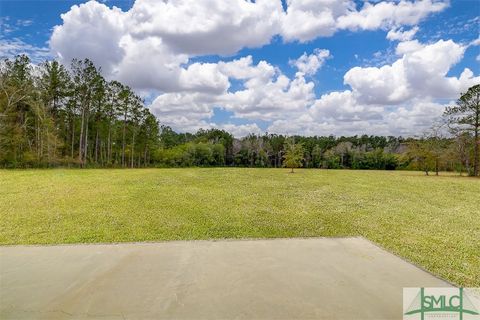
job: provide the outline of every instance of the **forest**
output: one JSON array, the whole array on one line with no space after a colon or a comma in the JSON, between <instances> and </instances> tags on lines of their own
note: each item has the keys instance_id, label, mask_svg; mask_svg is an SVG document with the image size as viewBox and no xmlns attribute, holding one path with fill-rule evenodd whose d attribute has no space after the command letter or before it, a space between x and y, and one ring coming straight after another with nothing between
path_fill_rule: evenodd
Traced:
<instances>
[{"instance_id":1,"label":"forest","mask_svg":"<svg viewBox=\"0 0 480 320\"><path fill-rule=\"evenodd\" d=\"M88 59L81 60L75 59L67 67L54 60L35 65L24 54L11 59L4 59L0 65L0 167L7 168L87 167L92 168L115 167L179 167L202 166L273 167L295 167L341 169L421 170L426 172L455 171L478 175L479 122L480 114L479 99L480 85L474 86L460 97L456 105L446 109L444 119L418 137L368 136L337 137L333 136L287 136L275 134L251 135L238 139L226 131L217 129L201 129L195 133L179 133L166 126L149 111L141 97L127 86L115 80L107 81L102 75L101 69ZM296 161L288 158L294 151L297 155Z\"/></svg>"}]
</instances>

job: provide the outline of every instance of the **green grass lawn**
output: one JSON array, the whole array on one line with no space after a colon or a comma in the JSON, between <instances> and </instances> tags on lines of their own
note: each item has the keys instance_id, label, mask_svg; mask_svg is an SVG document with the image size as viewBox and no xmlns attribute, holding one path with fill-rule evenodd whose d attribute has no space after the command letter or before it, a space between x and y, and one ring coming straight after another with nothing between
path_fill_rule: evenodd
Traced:
<instances>
[{"instance_id":1,"label":"green grass lawn","mask_svg":"<svg viewBox=\"0 0 480 320\"><path fill-rule=\"evenodd\" d=\"M336 236L362 236L446 279L463 286L480 286L480 179L453 176L427 177L417 172L358 171L336 170L299 170L294 174L289 174L287 169L197 168L193 169L83 170L52 170L0 171L0 244L42 244L169 240L186 239Z\"/></svg>"}]
</instances>

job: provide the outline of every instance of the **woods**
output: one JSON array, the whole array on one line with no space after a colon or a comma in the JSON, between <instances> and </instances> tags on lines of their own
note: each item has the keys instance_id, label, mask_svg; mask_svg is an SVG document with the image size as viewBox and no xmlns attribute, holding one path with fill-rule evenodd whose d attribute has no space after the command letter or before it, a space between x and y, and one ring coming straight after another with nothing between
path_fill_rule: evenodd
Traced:
<instances>
[{"instance_id":1,"label":"woods","mask_svg":"<svg viewBox=\"0 0 480 320\"><path fill-rule=\"evenodd\" d=\"M308 168L392 170L396 169L421 170L425 172L456 171L478 176L479 172L480 85L473 86L459 98L456 105L447 108L442 122L434 125L420 137L413 138L373 136L366 135L349 137L321 136L308 137L302 136L289 137L277 134L249 135L239 140L226 131L217 129L200 130L195 133L178 133L166 126L151 113L142 100L131 88L115 80L107 81L92 61L74 59L68 68L56 61L46 61L39 65L33 65L25 55L3 60L0 67L0 166L7 168L48 167L153 167L226 166L249 167L304 167Z\"/></svg>"},{"instance_id":2,"label":"woods","mask_svg":"<svg viewBox=\"0 0 480 320\"><path fill-rule=\"evenodd\" d=\"M37 66L32 65L27 56L19 56L12 60L6 59L1 63L0 85L1 89L0 128L0 164L5 167L46 167L57 166L144 167L152 164L151 154L157 148L159 129L157 120L144 105L142 99L128 87L116 81L107 81L102 77L101 72L90 60L73 60L69 69L55 61L47 61Z\"/></svg>"}]
</instances>

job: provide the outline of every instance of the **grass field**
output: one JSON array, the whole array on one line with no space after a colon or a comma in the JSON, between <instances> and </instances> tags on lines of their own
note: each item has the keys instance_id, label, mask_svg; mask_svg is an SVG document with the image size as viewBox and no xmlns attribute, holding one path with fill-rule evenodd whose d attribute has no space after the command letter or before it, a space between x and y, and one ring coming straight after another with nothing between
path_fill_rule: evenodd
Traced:
<instances>
[{"instance_id":1,"label":"grass field","mask_svg":"<svg viewBox=\"0 0 480 320\"><path fill-rule=\"evenodd\" d=\"M359 171L335 170L300 170L290 175L286 169L261 169L221 168L199 169L82 170L50 170L0 171L0 244L46 244L168 240L181 239L300 237L323 236L362 236L452 282L464 286L480 286L480 179L450 176L428 177L416 172Z\"/></svg>"}]
</instances>

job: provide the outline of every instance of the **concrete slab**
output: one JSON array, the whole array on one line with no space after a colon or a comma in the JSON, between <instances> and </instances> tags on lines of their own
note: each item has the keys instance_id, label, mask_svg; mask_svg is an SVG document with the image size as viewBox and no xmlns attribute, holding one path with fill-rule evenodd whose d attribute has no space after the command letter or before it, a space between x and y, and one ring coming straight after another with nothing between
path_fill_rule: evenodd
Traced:
<instances>
[{"instance_id":1,"label":"concrete slab","mask_svg":"<svg viewBox=\"0 0 480 320\"><path fill-rule=\"evenodd\" d=\"M201 241L100 245L26 246L0 247L0 319L233 319L402 319L402 287L449 286L449 284L389 253L362 238L316 238L312 239L244 240L236 241Z\"/></svg>"}]
</instances>

